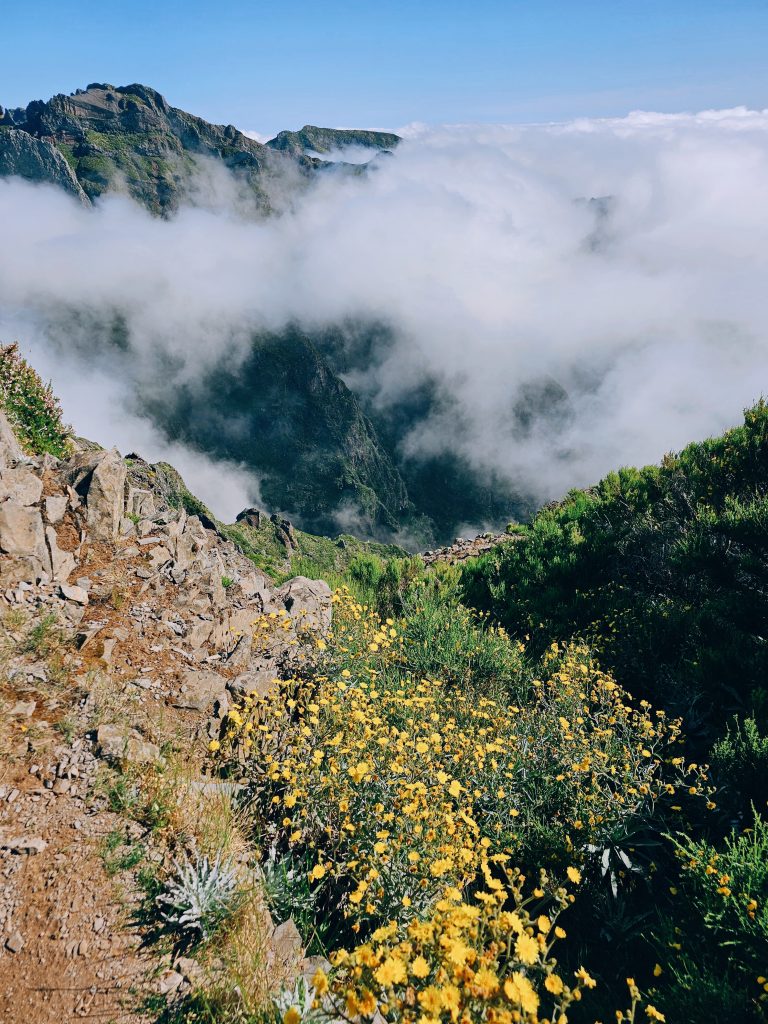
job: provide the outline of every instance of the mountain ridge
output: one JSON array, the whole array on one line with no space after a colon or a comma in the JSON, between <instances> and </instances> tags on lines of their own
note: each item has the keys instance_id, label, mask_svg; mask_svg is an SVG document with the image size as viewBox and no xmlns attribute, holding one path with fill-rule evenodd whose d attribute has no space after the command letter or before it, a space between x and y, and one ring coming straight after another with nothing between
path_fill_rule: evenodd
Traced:
<instances>
[{"instance_id":1,"label":"mountain ridge","mask_svg":"<svg viewBox=\"0 0 768 1024\"><path fill-rule=\"evenodd\" d=\"M92 83L70 94L57 94L47 101L34 100L25 107L0 109L0 176L18 175L32 181L46 181L63 187L88 204L107 192L122 188L154 214L167 215L189 198L191 181L201 158L211 158L224 165L251 190L259 208L267 213L274 207L269 185L290 175L296 190L330 164L309 154L346 145L360 145L383 150L391 149L400 141L397 135L360 130L323 129L305 125L299 132L282 132L266 145L245 135L233 125L215 125L170 104L156 89L137 83L117 87L107 83Z\"/></svg>"}]
</instances>

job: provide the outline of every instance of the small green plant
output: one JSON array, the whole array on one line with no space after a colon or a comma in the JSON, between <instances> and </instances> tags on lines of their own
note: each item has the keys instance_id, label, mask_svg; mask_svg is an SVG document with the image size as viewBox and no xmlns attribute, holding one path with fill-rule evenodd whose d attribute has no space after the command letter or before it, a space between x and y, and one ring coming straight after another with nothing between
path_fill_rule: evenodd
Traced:
<instances>
[{"instance_id":1,"label":"small green plant","mask_svg":"<svg viewBox=\"0 0 768 1024\"><path fill-rule=\"evenodd\" d=\"M261 885L273 919L280 923L292 918L306 942L316 930L318 892L310 885L309 872L311 866L306 859L295 858L290 852L279 857L273 847L268 856L260 865Z\"/></svg>"},{"instance_id":2,"label":"small green plant","mask_svg":"<svg viewBox=\"0 0 768 1024\"><path fill-rule=\"evenodd\" d=\"M118 774L106 781L105 790L110 810L118 814L131 816L135 812L140 801L140 792L135 782L124 775Z\"/></svg>"},{"instance_id":3,"label":"small green plant","mask_svg":"<svg viewBox=\"0 0 768 1024\"><path fill-rule=\"evenodd\" d=\"M5 411L24 449L35 455L46 453L65 459L71 452L71 430L62 422L62 411L58 400L54 395L50 384L46 384L21 355L17 343L0 347L0 407Z\"/></svg>"},{"instance_id":4,"label":"small green plant","mask_svg":"<svg viewBox=\"0 0 768 1024\"><path fill-rule=\"evenodd\" d=\"M761 734L756 721L750 717L741 722L735 716L725 735L712 749L711 761L716 780L722 784L724 801L743 819L748 819L752 803L761 811L766 811L766 788L765 781L768 776L768 736Z\"/></svg>"},{"instance_id":5,"label":"small green plant","mask_svg":"<svg viewBox=\"0 0 768 1024\"><path fill-rule=\"evenodd\" d=\"M126 870L130 870L137 866L145 858L146 848L140 844L133 844L122 830L116 829L109 833L103 840L101 850L101 857L107 875L112 876Z\"/></svg>"},{"instance_id":6,"label":"small green plant","mask_svg":"<svg viewBox=\"0 0 768 1024\"><path fill-rule=\"evenodd\" d=\"M2 615L2 624L5 629L9 631L14 631L19 629L25 624L27 617L26 612L20 608L10 608Z\"/></svg>"},{"instance_id":7,"label":"small green plant","mask_svg":"<svg viewBox=\"0 0 768 1024\"><path fill-rule=\"evenodd\" d=\"M77 723L75 719L72 715L67 715L55 723L55 728L64 738L65 742L69 744L75 738L77 731Z\"/></svg>"},{"instance_id":8,"label":"small green plant","mask_svg":"<svg viewBox=\"0 0 768 1024\"><path fill-rule=\"evenodd\" d=\"M161 918L168 928L177 933L182 942L191 943L199 939L206 940L238 906L240 902L237 883L237 871L231 860L222 858L221 851L211 863L207 856L197 857L193 863L185 854L184 861L174 861L174 872L167 880L164 887L154 900Z\"/></svg>"},{"instance_id":9,"label":"small green plant","mask_svg":"<svg viewBox=\"0 0 768 1024\"><path fill-rule=\"evenodd\" d=\"M42 618L28 633L23 644L23 653L34 654L40 657L47 657L64 643L65 637L55 614L49 613Z\"/></svg>"},{"instance_id":10,"label":"small green plant","mask_svg":"<svg viewBox=\"0 0 768 1024\"><path fill-rule=\"evenodd\" d=\"M221 577L222 586L226 589L230 587L235 583L234 579L226 575Z\"/></svg>"}]
</instances>

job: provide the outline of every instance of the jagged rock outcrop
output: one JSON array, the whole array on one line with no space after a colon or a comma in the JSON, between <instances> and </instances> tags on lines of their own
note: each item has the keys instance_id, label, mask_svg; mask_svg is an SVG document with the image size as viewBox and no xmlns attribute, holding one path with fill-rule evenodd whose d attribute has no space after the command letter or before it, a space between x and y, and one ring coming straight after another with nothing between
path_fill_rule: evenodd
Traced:
<instances>
[{"instance_id":1,"label":"jagged rock outcrop","mask_svg":"<svg viewBox=\"0 0 768 1024\"><path fill-rule=\"evenodd\" d=\"M136 664L162 659L162 679L138 679L137 686L160 687L170 706L201 715L200 730L216 738L230 706L230 694L242 695L251 688L233 680L268 676L270 681L289 671L305 646L303 638L327 630L331 621L331 595L326 583L299 577L278 588L216 528L207 528L200 517L168 503L169 466L157 472L135 456L128 464L115 449L107 451L86 446L66 460L24 457L4 416L0 422L0 602L78 628L78 650L109 670L125 674ZM143 760L155 755L142 737L108 722L97 743L111 759ZM271 616L280 622L280 630L261 632L258 645L251 642L254 624Z\"/></svg>"},{"instance_id":2,"label":"jagged rock outcrop","mask_svg":"<svg viewBox=\"0 0 768 1024\"><path fill-rule=\"evenodd\" d=\"M0 502L0 585L8 585L19 580L38 582L46 577L50 578L51 568L50 556L47 548L41 513L38 508L24 506L11 499Z\"/></svg>"},{"instance_id":3,"label":"jagged rock outcrop","mask_svg":"<svg viewBox=\"0 0 768 1024\"><path fill-rule=\"evenodd\" d=\"M117 450L113 449L109 451L88 451L77 454L64 467L63 474L69 485L78 493L85 497L87 512L87 523L93 540L113 540L117 537L125 506L124 490L127 472L125 463Z\"/></svg>"},{"instance_id":4,"label":"jagged rock outcrop","mask_svg":"<svg viewBox=\"0 0 768 1024\"><path fill-rule=\"evenodd\" d=\"M217 126L171 106L159 92L139 84L117 87L103 83L95 83L71 95L57 95L47 102L34 101L27 106L23 120L13 111L13 125L0 130L0 167L8 166L6 173L59 184L66 181L70 190L93 200L109 190L124 190L154 213L171 213L184 198L190 198L191 181L199 168L198 160L205 157L220 162L251 188L258 205L267 211L270 206L268 183L271 177L300 177L313 171L315 163L306 157L296 158L270 149L250 139L231 126ZM40 154L35 166L34 153Z\"/></svg>"},{"instance_id":5,"label":"jagged rock outcrop","mask_svg":"<svg viewBox=\"0 0 768 1024\"><path fill-rule=\"evenodd\" d=\"M522 538L522 534L513 533L498 534L487 532L471 538L456 537L452 544L435 549L425 551L419 555L427 566L439 562L450 564L456 564L471 558L477 558L505 544L519 542Z\"/></svg>"},{"instance_id":6,"label":"jagged rock outcrop","mask_svg":"<svg viewBox=\"0 0 768 1024\"><path fill-rule=\"evenodd\" d=\"M298 627L321 632L327 631L331 623L331 592L327 582L320 580L311 580L301 575L288 581L276 590L275 597L283 606Z\"/></svg>"},{"instance_id":7,"label":"jagged rock outcrop","mask_svg":"<svg viewBox=\"0 0 768 1024\"><path fill-rule=\"evenodd\" d=\"M136 763L147 762L155 760L161 755L158 746L144 739L136 729L109 723L99 726L96 736L96 742L100 755L108 760L119 762L123 761Z\"/></svg>"},{"instance_id":8,"label":"jagged rock outcrop","mask_svg":"<svg viewBox=\"0 0 768 1024\"><path fill-rule=\"evenodd\" d=\"M0 177L17 176L33 182L45 182L58 186L74 196L84 205L88 205L89 201L70 165L54 143L44 138L37 138L25 131L14 128L0 126Z\"/></svg>"}]
</instances>

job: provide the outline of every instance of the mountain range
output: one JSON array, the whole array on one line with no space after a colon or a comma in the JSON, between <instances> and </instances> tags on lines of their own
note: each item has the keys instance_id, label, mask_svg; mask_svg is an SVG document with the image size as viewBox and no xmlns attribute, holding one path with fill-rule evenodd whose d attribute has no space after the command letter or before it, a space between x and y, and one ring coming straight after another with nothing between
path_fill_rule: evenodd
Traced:
<instances>
[{"instance_id":1,"label":"mountain range","mask_svg":"<svg viewBox=\"0 0 768 1024\"><path fill-rule=\"evenodd\" d=\"M319 171L336 166L316 155L352 145L390 151L401 140L394 134L365 131L321 129L306 125L300 132L283 132L265 145L228 126L214 125L172 106L154 89L138 84L117 87L99 82L69 95L58 94L48 101L33 101L24 108L0 110L0 174L53 183L78 196L83 203L90 203L106 192L120 187L153 213L168 214L190 197L190 187L203 159L218 161L249 187L265 213L272 208L269 184L288 179L297 190Z\"/></svg>"}]
</instances>

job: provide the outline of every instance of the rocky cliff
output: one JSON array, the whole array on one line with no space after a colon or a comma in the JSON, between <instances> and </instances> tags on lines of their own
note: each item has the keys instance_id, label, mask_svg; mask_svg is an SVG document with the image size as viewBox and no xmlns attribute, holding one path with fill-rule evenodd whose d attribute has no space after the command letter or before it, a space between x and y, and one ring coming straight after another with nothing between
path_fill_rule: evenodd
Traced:
<instances>
[{"instance_id":1,"label":"rocky cliff","mask_svg":"<svg viewBox=\"0 0 768 1024\"><path fill-rule=\"evenodd\" d=\"M307 154L353 144L382 149L390 148L399 141L397 136L381 133L306 128L297 133L283 132L268 146L248 138L234 127L215 125L170 105L159 92L138 83L119 87L95 82L71 95L58 94L48 101L33 101L26 107L0 111L0 175L14 175L58 185L90 202L110 190L124 190L153 213L168 214L189 196L202 159L211 159L229 169L252 193L259 207L266 212L273 206L273 192L300 189L325 162Z\"/></svg>"},{"instance_id":2,"label":"rocky cliff","mask_svg":"<svg viewBox=\"0 0 768 1024\"><path fill-rule=\"evenodd\" d=\"M269 507L296 516L304 528L316 533L337 533L340 518L358 526L364 534L390 536L407 525L415 527L417 516L399 472L352 391L334 374L310 338L295 327L282 333L257 336L245 361L234 367L225 359L192 384L180 384L170 402L165 390L154 400L147 391L144 397L146 411L173 438L193 445L219 458L234 459L259 473L262 497ZM205 415L198 414L204 404Z\"/></svg>"},{"instance_id":3,"label":"rocky cliff","mask_svg":"<svg viewBox=\"0 0 768 1024\"><path fill-rule=\"evenodd\" d=\"M178 484L171 471L83 443L66 459L26 453L0 410L0 765L0 1016L12 1024L30 1019L45 1024L93 1015L145 1021L144 1013L126 1011L125 992L130 987L133 1001L181 998L199 980L200 966L186 956L141 954L144 941L138 919L128 921L126 897L139 913L140 889L117 848L126 843L149 860L170 856L162 830L144 830L118 807L114 780L130 794L133 779L154 777L173 751L204 751L219 738L232 703L251 693L265 693L312 651L331 620L331 593L325 582L296 577L277 587L211 523L171 503ZM290 982L312 967L293 922L274 923L266 906L260 911L260 930L272 977ZM173 789L195 821L204 823L237 786L201 775L200 757L190 756ZM110 877L118 870L128 888L117 893ZM51 987L50 978L66 974L69 983ZM268 622L279 626L267 634L258 625ZM172 841L185 833L182 819Z\"/></svg>"},{"instance_id":4,"label":"rocky cliff","mask_svg":"<svg viewBox=\"0 0 768 1024\"><path fill-rule=\"evenodd\" d=\"M86 205L89 201L72 168L54 143L47 139L39 139L25 131L5 125L0 127L0 177L18 176L28 180L49 182L74 195Z\"/></svg>"}]
</instances>

